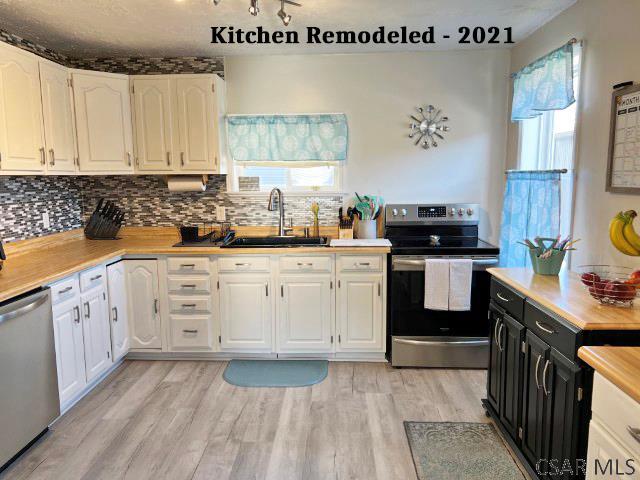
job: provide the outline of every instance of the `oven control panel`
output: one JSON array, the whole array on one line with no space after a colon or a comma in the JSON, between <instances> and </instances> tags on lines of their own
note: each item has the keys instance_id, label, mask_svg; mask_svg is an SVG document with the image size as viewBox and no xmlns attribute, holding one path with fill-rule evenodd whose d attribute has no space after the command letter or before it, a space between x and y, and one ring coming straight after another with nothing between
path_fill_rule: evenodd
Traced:
<instances>
[{"instance_id":1,"label":"oven control panel","mask_svg":"<svg viewBox=\"0 0 640 480\"><path fill-rule=\"evenodd\" d=\"M448 225L477 225L479 222L479 204L455 203L457 204L390 204L385 207L385 211L386 215L385 220L385 225L429 225L433 224Z\"/></svg>"}]
</instances>

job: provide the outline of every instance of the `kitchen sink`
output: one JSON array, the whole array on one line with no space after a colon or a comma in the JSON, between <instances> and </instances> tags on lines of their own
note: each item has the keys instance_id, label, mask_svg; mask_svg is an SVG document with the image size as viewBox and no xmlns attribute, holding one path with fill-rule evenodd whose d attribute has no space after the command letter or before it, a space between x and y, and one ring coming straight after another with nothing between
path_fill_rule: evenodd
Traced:
<instances>
[{"instance_id":1,"label":"kitchen sink","mask_svg":"<svg viewBox=\"0 0 640 480\"><path fill-rule=\"evenodd\" d=\"M253 248L300 247L323 246L328 246L328 241L327 237L306 237L284 236L282 237L244 237L236 238L228 244L222 246L222 248Z\"/></svg>"}]
</instances>

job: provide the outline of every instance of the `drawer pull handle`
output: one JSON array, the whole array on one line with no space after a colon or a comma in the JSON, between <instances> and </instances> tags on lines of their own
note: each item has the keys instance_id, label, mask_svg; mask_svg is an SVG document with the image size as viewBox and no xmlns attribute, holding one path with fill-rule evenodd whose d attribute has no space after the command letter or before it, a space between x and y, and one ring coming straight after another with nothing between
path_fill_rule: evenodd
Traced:
<instances>
[{"instance_id":1,"label":"drawer pull handle","mask_svg":"<svg viewBox=\"0 0 640 480\"><path fill-rule=\"evenodd\" d=\"M196 287L196 285L194 284L182 284L181 286L182 288L195 289Z\"/></svg>"},{"instance_id":2,"label":"drawer pull handle","mask_svg":"<svg viewBox=\"0 0 640 480\"><path fill-rule=\"evenodd\" d=\"M301 267L303 266L312 267L313 265L313 263L311 262L306 263L302 262L298 262L297 265Z\"/></svg>"},{"instance_id":3,"label":"drawer pull handle","mask_svg":"<svg viewBox=\"0 0 640 480\"><path fill-rule=\"evenodd\" d=\"M540 322L541 321L536 321L536 325L543 331L550 334L555 334L556 332L554 329L549 326L545 324Z\"/></svg>"},{"instance_id":4,"label":"drawer pull handle","mask_svg":"<svg viewBox=\"0 0 640 480\"><path fill-rule=\"evenodd\" d=\"M356 265L360 266L370 266L370 262L361 262Z\"/></svg>"},{"instance_id":5,"label":"drawer pull handle","mask_svg":"<svg viewBox=\"0 0 640 480\"><path fill-rule=\"evenodd\" d=\"M73 286L70 286L63 289L58 292L58 295L61 295L70 291L73 289Z\"/></svg>"},{"instance_id":6,"label":"drawer pull handle","mask_svg":"<svg viewBox=\"0 0 640 480\"><path fill-rule=\"evenodd\" d=\"M235 266L239 267L246 266L250 266L250 263L235 263Z\"/></svg>"},{"instance_id":7,"label":"drawer pull handle","mask_svg":"<svg viewBox=\"0 0 640 480\"><path fill-rule=\"evenodd\" d=\"M541 387L541 386L539 382L539 367L541 359L541 355L539 354L536 362L535 373L535 380L538 391Z\"/></svg>"},{"instance_id":8,"label":"drawer pull handle","mask_svg":"<svg viewBox=\"0 0 640 480\"><path fill-rule=\"evenodd\" d=\"M640 443L640 428L634 428L630 426L627 426L627 430L630 435L631 435L633 439Z\"/></svg>"},{"instance_id":9,"label":"drawer pull handle","mask_svg":"<svg viewBox=\"0 0 640 480\"><path fill-rule=\"evenodd\" d=\"M154 301L154 313L156 316L159 312L159 301L160 300L156 299Z\"/></svg>"},{"instance_id":10,"label":"drawer pull handle","mask_svg":"<svg viewBox=\"0 0 640 480\"><path fill-rule=\"evenodd\" d=\"M499 299L505 302L509 302L511 300L505 297L499 292L496 293L496 294L498 298Z\"/></svg>"},{"instance_id":11,"label":"drawer pull handle","mask_svg":"<svg viewBox=\"0 0 640 480\"><path fill-rule=\"evenodd\" d=\"M551 393L551 389L547 390L547 376L548 368L551 364L550 360L546 360L546 361L543 372L542 384L544 392L546 396L550 396L552 392Z\"/></svg>"},{"instance_id":12,"label":"drawer pull handle","mask_svg":"<svg viewBox=\"0 0 640 480\"><path fill-rule=\"evenodd\" d=\"M91 283L92 282L100 279L101 277L102 279L102 275L100 274L90 278Z\"/></svg>"},{"instance_id":13,"label":"drawer pull handle","mask_svg":"<svg viewBox=\"0 0 640 480\"><path fill-rule=\"evenodd\" d=\"M182 329L183 333L190 334L197 334L198 332L198 330L196 329Z\"/></svg>"},{"instance_id":14,"label":"drawer pull handle","mask_svg":"<svg viewBox=\"0 0 640 480\"><path fill-rule=\"evenodd\" d=\"M196 304L182 304L182 307L185 308L196 308Z\"/></svg>"},{"instance_id":15,"label":"drawer pull handle","mask_svg":"<svg viewBox=\"0 0 640 480\"><path fill-rule=\"evenodd\" d=\"M180 264L181 268L191 268L191 269L195 268L196 265L194 264Z\"/></svg>"}]
</instances>

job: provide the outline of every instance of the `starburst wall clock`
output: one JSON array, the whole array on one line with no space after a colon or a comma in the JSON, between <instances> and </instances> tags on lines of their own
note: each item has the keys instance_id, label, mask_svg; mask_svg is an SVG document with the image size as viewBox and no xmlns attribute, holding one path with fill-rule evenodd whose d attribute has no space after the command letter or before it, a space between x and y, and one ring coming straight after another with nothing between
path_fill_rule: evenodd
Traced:
<instances>
[{"instance_id":1,"label":"starburst wall clock","mask_svg":"<svg viewBox=\"0 0 640 480\"><path fill-rule=\"evenodd\" d=\"M429 105L425 108L419 107L417 109L419 116L409 115L413 121L410 125L410 130L409 139L417 138L414 144L417 146L420 145L425 149L432 147L437 147L438 143L436 139L444 140L443 133L448 132L451 128L445 124L450 119L442 114L441 109L437 109L433 105Z\"/></svg>"}]
</instances>

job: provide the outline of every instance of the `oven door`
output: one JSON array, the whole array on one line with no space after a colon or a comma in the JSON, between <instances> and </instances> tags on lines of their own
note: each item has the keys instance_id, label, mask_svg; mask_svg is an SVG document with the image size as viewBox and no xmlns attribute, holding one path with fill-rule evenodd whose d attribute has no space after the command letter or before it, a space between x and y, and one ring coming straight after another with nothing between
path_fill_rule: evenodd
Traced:
<instances>
[{"instance_id":1,"label":"oven door","mask_svg":"<svg viewBox=\"0 0 640 480\"><path fill-rule=\"evenodd\" d=\"M390 298L390 340L392 366L421 366L455 368L486 368L488 351L489 323L487 316L489 301L490 274L485 270L489 267L498 265L498 258L494 256L450 257L439 256L436 258L471 258L473 262L471 297L471 309L467 311L437 311L424 308L424 259L437 257L393 255L391 259Z\"/></svg>"}]
</instances>

